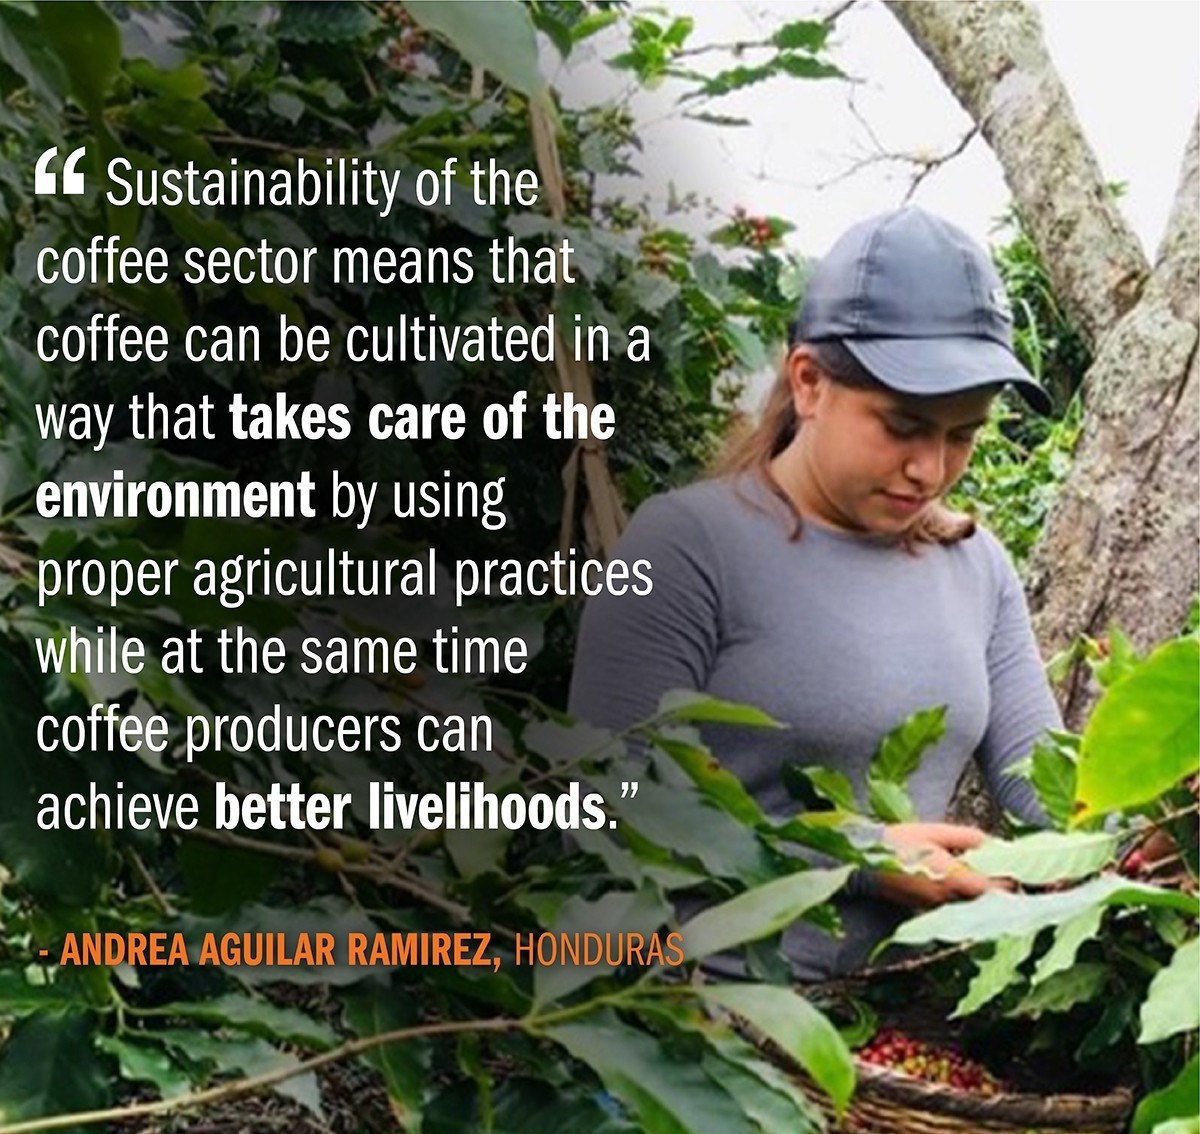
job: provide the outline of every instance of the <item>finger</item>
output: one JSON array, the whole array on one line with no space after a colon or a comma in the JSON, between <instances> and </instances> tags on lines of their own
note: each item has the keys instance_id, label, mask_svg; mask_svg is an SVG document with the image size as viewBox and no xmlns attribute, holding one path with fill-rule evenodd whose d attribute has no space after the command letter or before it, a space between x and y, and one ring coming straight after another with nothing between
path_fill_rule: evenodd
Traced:
<instances>
[{"instance_id":1,"label":"finger","mask_svg":"<svg viewBox=\"0 0 1200 1134\"><path fill-rule=\"evenodd\" d=\"M974 849L982 845L987 837L980 829L968 825L945 823L927 823L921 825L926 838L948 851L955 852Z\"/></svg>"},{"instance_id":2,"label":"finger","mask_svg":"<svg viewBox=\"0 0 1200 1134\"><path fill-rule=\"evenodd\" d=\"M963 867L961 869L950 874L945 880L945 885L953 890L958 898L972 899L990 892L1008 892L1014 890L1014 885L1010 880L990 877Z\"/></svg>"}]
</instances>

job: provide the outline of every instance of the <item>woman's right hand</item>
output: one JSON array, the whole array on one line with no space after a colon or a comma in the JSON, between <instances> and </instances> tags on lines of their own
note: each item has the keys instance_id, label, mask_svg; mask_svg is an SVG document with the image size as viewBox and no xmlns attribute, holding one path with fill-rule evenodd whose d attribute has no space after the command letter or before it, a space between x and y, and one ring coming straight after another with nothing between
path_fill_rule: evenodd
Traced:
<instances>
[{"instance_id":1,"label":"woman's right hand","mask_svg":"<svg viewBox=\"0 0 1200 1134\"><path fill-rule=\"evenodd\" d=\"M897 860L906 868L906 872L876 871L871 876L873 893L896 904L920 908L935 907L946 902L974 898L992 890L1011 890L1012 882L982 874L970 868L957 857L961 852L979 847L987 836L978 828L958 824L934 822L895 823L884 828L883 841L894 849Z\"/></svg>"}]
</instances>

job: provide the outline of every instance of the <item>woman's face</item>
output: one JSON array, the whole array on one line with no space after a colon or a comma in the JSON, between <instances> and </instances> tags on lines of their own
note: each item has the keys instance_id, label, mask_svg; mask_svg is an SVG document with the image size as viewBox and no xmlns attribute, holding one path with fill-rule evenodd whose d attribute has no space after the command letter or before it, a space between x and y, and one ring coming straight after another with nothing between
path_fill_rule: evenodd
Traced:
<instances>
[{"instance_id":1,"label":"woman's face","mask_svg":"<svg viewBox=\"0 0 1200 1134\"><path fill-rule=\"evenodd\" d=\"M913 397L882 389L863 390L836 384L805 356L791 361L793 399L801 425L793 442L781 456L777 476L794 497L802 513L842 530L883 534L901 534L919 519L922 513L958 480L970 459L977 430L986 420L995 390L994 386L938 397Z\"/></svg>"}]
</instances>

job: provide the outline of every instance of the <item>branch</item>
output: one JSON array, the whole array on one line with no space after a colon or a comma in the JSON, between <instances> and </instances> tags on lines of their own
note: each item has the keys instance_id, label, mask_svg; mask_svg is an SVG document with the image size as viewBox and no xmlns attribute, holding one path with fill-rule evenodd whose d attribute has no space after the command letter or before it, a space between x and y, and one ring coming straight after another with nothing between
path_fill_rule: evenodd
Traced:
<instances>
[{"instance_id":1,"label":"branch","mask_svg":"<svg viewBox=\"0 0 1200 1134\"><path fill-rule=\"evenodd\" d=\"M385 886L400 890L448 914L458 921L465 923L472 917L469 908L442 896L419 881L415 877L393 865L382 866L369 863L356 863L344 862L338 873L361 877ZM173 833L196 838L220 846L309 864L325 869L318 861L318 851L248 837L202 827L187 829L171 827Z\"/></svg>"},{"instance_id":2,"label":"branch","mask_svg":"<svg viewBox=\"0 0 1200 1134\"><path fill-rule=\"evenodd\" d=\"M522 1018L496 1017L482 1020L448 1021L411 1026L348 1041L330 1050L271 1071L182 1096L100 1110L63 1114L0 1126L0 1134L24 1134L156 1116L237 1098L340 1061L395 1043L420 1038L468 1033L502 1034L522 1029L535 1038L547 1026L580 1017L598 1008L628 1003L631 996L688 997L696 993L690 984L670 984L652 988L634 987L600 995L589 1001Z\"/></svg>"},{"instance_id":3,"label":"branch","mask_svg":"<svg viewBox=\"0 0 1200 1134\"><path fill-rule=\"evenodd\" d=\"M1044 44L1039 18L1032 6L1007 0L940 3L935 0L887 0L887 7L939 73L944 82L982 132L996 156L1023 217L1051 272L1054 290L1092 342L1097 343L1137 301L1150 268L1137 239L1118 210Z\"/></svg>"},{"instance_id":4,"label":"branch","mask_svg":"<svg viewBox=\"0 0 1200 1134\"><path fill-rule=\"evenodd\" d=\"M682 49L675 53L674 59L690 58L715 52L738 56L750 50L759 49L768 49L774 46L769 37L757 40L737 40L726 43L713 43ZM813 22L821 22L831 29L846 12L855 6L858 0L844 0L822 16L817 16Z\"/></svg>"},{"instance_id":5,"label":"branch","mask_svg":"<svg viewBox=\"0 0 1200 1134\"><path fill-rule=\"evenodd\" d=\"M177 1097L105 1109L59 1115L0 1126L0 1134L25 1134L163 1115L174 1111L213 1104L247 1095L325 1066L396 1042L430 1036L477 1032L503 1033L525 1026L525 1021L507 1018L493 1018L477 1021L443 1022L414 1026L348 1041L337 1047L291 1065L258 1075Z\"/></svg>"},{"instance_id":6,"label":"branch","mask_svg":"<svg viewBox=\"0 0 1200 1134\"><path fill-rule=\"evenodd\" d=\"M909 203L923 180L933 172L963 153L980 131L980 127L976 125L966 132L956 145L940 154L925 158L915 156L912 160L919 161L921 167L912 180L904 199L904 204Z\"/></svg>"}]
</instances>

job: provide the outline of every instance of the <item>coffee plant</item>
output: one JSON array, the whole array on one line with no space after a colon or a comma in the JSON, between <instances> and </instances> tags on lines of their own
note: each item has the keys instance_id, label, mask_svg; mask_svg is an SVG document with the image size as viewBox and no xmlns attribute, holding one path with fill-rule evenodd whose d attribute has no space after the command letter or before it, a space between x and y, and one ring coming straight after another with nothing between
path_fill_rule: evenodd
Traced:
<instances>
[{"instance_id":1,"label":"coffee plant","mask_svg":"<svg viewBox=\"0 0 1200 1134\"><path fill-rule=\"evenodd\" d=\"M41 564L177 561L190 583L205 559L342 551L393 557L480 552L477 534L418 518L399 526L254 526L214 519L40 520L32 497L38 483L142 472L164 481L315 472L385 481L508 476L510 522L488 536L487 555L530 558L576 538L583 505L563 485L571 446L551 441L239 444L229 437L138 443L121 413L102 453L40 437L35 407L52 401L117 403L152 392L165 406L231 396L326 405L455 400L469 407L553 388L553 375L530 365L447 363L270 366L246 361L43 365L29 346L39 328L117 312L139 326L255 326L270 343L280 321L383 325L430 311L441 320L535 326L548 311L608 327L616 348L593 376L621 425L606 456L627 505L695 475L715 449L739 382L767 363L803 288L803 268L781 249L788 222L741 211L708 240L677 231L642 204L598 194L600 176L638 167L638 135L624 105L574 105L539 70L535 32L567 76L579 46L615 34L614 64L642 83L668 75L691 83L685 112L721 127L721 96L772 77L835 78L822 21L794 20L702 76L689 67L689 21L572 4L111 3L0 7L0 569L0 760L0 1128L85 1128L121 1117L146 1118L270 1091L331 1122L327 1071L357 1061L388 1099L387 1121L414 1132L818 1131L825 1122L808 1089L844 1109L856 1081L850 1041L804 993L780 983L779 932L800 916L836 932L833 898L857 866L895 867L843 783L811 769L805 783L829 808L771 819L703 744L699 728L713 721L774 728L757 710L693 696L668 696L656 717L620 737L574 725L560 713L577 610L566 604L481 605L459 611L461 628L525 637L534 659L525 674L469 683L420 666L413 674L222 675L212 639L235 624L254 635L430 638L441 614L417 599L377 604L334 595L305 602L196 593L38 596ZM1138 1050L1148 1085L1166 1084L1195 1025L1168 1013L1194 941L1194 896L1153 874L1132 880L1105 871L1153 826L1169 828L1193 877L1182 761L1166 741L1151 796L1104 795L1106 746L1148 743L1119 721L1035 752L1029 774L1062 831L985 848L1027 886L1029 944L999 991L967 1009L1003 1007L1044 1032L1120 989L1124 1014L1090 1024L1097 1053ZM385 219L346 207L305 210L105 204L99 196L36 197L28 173L46 149L125 157L147 173L186 163L272 167L329 154L368 156L405 168L492 157L505 169L539 168L539 122L553 124L561 211L404 201ZM551 839L535 831L372 832L360 807L344 833L225 832L206 803L195 829L40 829L39 797L191 793L210 801L217 782L251 793L282 782L319 797L389 778L416 792L479 779L500 797L584 784L603 793L618 827ZM321 270L312 286L36 284L37 250L84 245L98 232L167 249L236 250L248 245L472 250L483 261L492 239L573 243L584 287L339 282ZM179 933L195 956L206 934L336 934L449 933L487 928L501 966L345 965L170 966L113 956L99 965L58 964L53 948L72 935ZM410 729L421 714L487 713L496 729L487 752L404 750L397 758L310 744L181 758L180 724L189 714L266 716L280 702L296 715L397 713ZM43 672L46 648L108 624L150 642L197 630L200 665L184 675L151 658L139 673ZM39 750L38 720L82 713L93 703L175 722L167 754L139 759L99 741L71 754ZM640 935L644 948L591 967L516 965L519 935L619 929ZM920 714L883 741L866 810L879 817L905 812L904 777L941 726L936 714ZM976 902L978 923L910 922L905 942L978 939L981 969L999 982L1000 916ZM1163 661L1129 663L1106 704L1140 690L1165 721ZM750 945L754 980L735 985L691 980L701 959ZM679 965L659 957L681 895L708 905L685 923ZM1079 993L1066 1007L1015 1010L1069 972ZM634 323L649 327L653 365L630 363L619 344ZM1146 1100L1139 1115L1170 1117L1182 1078ZM805 1088L764 1056L765 1044L789 1054L816 1087ZM1136 923L1140 944L1108 940ZM621 797L634 766L641 789Z\"/></svg>"},{"instance_id":2,"label":"coffee plant","mask_svg":"<svg viewBox=\"0 0 1200 1134\"><path fill-rule=\"evenodd\" d=\"M364 1060L395 1121L408 1130L578 1131L815 1129L819 1112L730 1022L735 1013L796 1055L838 1107L850 1096L854 1068L841 1035L800 993L758 984L697 986L683 979L705 955L773 934L800 915L834 928L829 904L850 866L813 869L794 852L806 832L767 820L689 731L709 712L755 721L754 712L701 700L671 705L645 727L664 739L635 799L621 799L624 741L573 728L546 704L562 703L576 608L561 603L482 605L457 612L460 629L523 636L536 659L524 674L474 682L435 673L424 655L415 673L222 674L214 636L236 626L255 636L428 640L444 613L415 598L373 603L336 595L294 601L193 587L205 561L346 551L363 556L543 556L577 535L583 498L563 484L573 448L530 435L521 442L237 442L229 436L138 443L122 407L137 393L171 408L204 399L317 405L457 401L473 413L488 402L554 388L548 369L513 363L274 365L238 360L43 365L30 347L39 329L116 313L133 325L255 327L272 344L282 315L293 325L393 325L404 316L534 327L550 312L609 328L615 349L593 369L597 395L614 406L621 426L606 456L629 504L690 476L708 459L725 419L713 390L757 365L766 352L756 327L777 327L796 298L756 288L752 260L673 229L640 204L597 197L597 178L636 165L638 138L622 105L572 106L538 69L537 32L569 76L573 53L619 19L606 5L140 3L11 4L0 9L0 390L4 420L0 456L0 753L6 774L0 807L0 1126L29 1130L65 1113L72 1127L161 1112L275 1091L322 1120L334 1120L319 1072ZM400 202L385 219L363 209L109 204L98 195L36 197L30 173L42 152L83 146L90 164L122 155L147 176L175 166L272 168L331 155L372 156L391 168L441 167L447 156L536 170L561 189L562 209ZM402 525L251 525L216 519L39 520L32 495L42 481L103 479L117 469L166 481L298 474L394 482L508 477L507 524L486 537L418 516ZM37 251L86 245L97 232L181 256L254 246L402 249L424 264L439 250L468 249L483 264L493 238L533 247L570 239L584 283L572 289L473 281L340 282L322 267L309 287L259 281L239 285L36 283ZM503 798L585 783L610 799L617 831L580 831L570 848L538 831L375 832L360 808L342 833L219 830L211 802L219 782L242 794L282 783L315 798L386 779L421 792L476 779ZM72 935L178 933L195 951L211 931L244 948L251 935L448 933L486 927L501 967L288 965L278 951L257 966L150 965L115 953L94 964L59 964L58 947ZM308 742L182 757L186 716L268 718L277 704L293 718L393 713L412 731L420 715L489 715L496 731L486 751L404 749L397 758ZM138 673L42 669L49 649L108 625L152 643L195 630L198 662L183 673L153 656ZM42 796L175 799L185 791L206 800L197 826L39 828ZM129 720L164 713L173 723L168 750L140 758L112 748L102 733L73 753L40 751L37 722L86 713L107 703ZM41 567L122 560L154 570L175 559L186 584L167 594L38 595ZM516 965L517 935L618 929L645 943L596 967ZM36 406L53 402L117 404L113 431L102 451L40 438ZM792 34L761 49L792 72L823 69L824 25L795 22ZM708 895L673 968L657 952L681 890ZM649 327L653 365L630 363L622 344L630 325ZM806 836L828 849L851 843L816 828Z\"/></svg>"}]
</instances>

